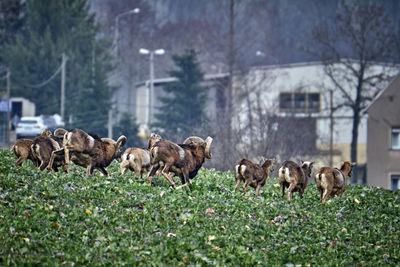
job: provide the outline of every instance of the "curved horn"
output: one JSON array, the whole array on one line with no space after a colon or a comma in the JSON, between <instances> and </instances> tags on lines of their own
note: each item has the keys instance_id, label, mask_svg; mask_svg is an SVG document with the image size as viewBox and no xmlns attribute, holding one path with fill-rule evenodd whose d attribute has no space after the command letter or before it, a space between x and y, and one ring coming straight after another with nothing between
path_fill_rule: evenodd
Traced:
<instances>
[{"instance_id":1,"label":"curved horn","mask_svg":"<svg viewBox=\"0 0 400 267\"><path fill-rule=\"evenodd\" d=\"M199 144L206 142L201 138L196 136L193 136L186 138L183 143L184 144L190 144L191 142L196 143L201 143Z\"/></svg>"},{"instance_id":2,"label":"curved horn","mask_svg":"<svg viewBox=\"0 0 400 267\"><path fill-rule=\"evenodd\" d=\"M210 151L211 144L213 140L213 138L209 137L207 137L205 141L206 145L205 150L205 156L209 159L211 159L212 155Z\"/></svg>"},{"instance_id":3,"label":"curved horn","mask_svg":"<svg viewBox=\"0 0 400 267\"><path fill-rule=\"evenodd\" d=\"M123 147L126 143L127 139L124 135L121 135L118 139L116 145L116 147L121 148L119 147Z\"/></svg>"},{"instance_id":4,"label":"curved horn","mask_svg":"<svg viewBox=\"0 0 400 267\"><path fill-rule=\"evenodd\" d=\"M54 130L54 136L63 135L68 131L62 128L56 128L58 129Z\"/></svg>"}]
</instances>

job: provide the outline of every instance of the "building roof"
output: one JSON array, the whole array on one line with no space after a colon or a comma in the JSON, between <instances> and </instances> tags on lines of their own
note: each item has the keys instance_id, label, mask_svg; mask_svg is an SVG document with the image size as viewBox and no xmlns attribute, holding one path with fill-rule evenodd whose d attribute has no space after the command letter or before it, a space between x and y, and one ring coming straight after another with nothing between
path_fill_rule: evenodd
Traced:
<instances>
[{"instance_id":1,"label":"building roof","mask_svg":"<svg viewBox=\"0 0 400 267\"><path fill-rule=\"evenodd\" d=\"M368 111L376 102L388 89L389 88L394 84L397 79L400 79L400 74L398 74L398 75L394 77L390 83L389 83L387 87L386 87L378 93L375 97L370 103L362 112L362 114L368 113Z\"/></svg>"},{"instance_id":2,"label":"building roof","mask_svg":"<svg viewBox=\"0 0 400 267\"><path fill-rule=\"evenodd\" d=\"M216 73L214 74L205 74L204 76L204 80L206 81L218 79L225 78L229 76L229 73ZM158 78L153 80L154 85L158 84L167 83L177 81L177 78L173 77L166 77L162 78ZM145 85L149 83L149 80L145 80L140 82L135 85L137 87Z\"/></svg>"}]
</instances>

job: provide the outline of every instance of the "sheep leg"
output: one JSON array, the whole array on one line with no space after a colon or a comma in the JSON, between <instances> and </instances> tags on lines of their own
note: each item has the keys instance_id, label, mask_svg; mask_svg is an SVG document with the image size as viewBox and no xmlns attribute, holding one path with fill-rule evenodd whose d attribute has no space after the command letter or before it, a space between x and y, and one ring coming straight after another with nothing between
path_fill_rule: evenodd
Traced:
<instances>
[{"instance_id":1,"label":"sheep leg","mask_svg":"<svg viewBox=\"0 0 400 267\"><path fill-rule=\"evenodd\" d=\"M26 157L20 156L15 163L17 166L21 166L23 161L27 158Z\"/></svg>"},{"instance_id":2,"label":"sheep leg","mask_svg":"<svg viewBox=\"0 0 400 267\"><path fill-rule=\"evenodd\" d=\"M250 184L250 180L248 179L246 179L244 184L243 187L243 195L247 194L246 193L246 189L249 184Z\"/></svg>"},{"instance_id":3,"label":"sheep leg","mask_svg":"<svg viewBox=\"0 0 400 267\"><path fill-rule=\"evenodd\" d=\"M172 177L169 177L169 172L170 164L165 164L163 169L162 169L161 173L168 181L175 190L176 188L174 181L173 183Z\"/></svg>"},{"instance_id":4,"label":"sheep leg","mask_svg":"<svg viewBox=\"0 0 400 267\"><path fill-rule=\"evenodd\" d=\"M93 175L94 167L94 165L93 167L91 163L88 167L87 165L86 176L90 176Z\"/></svg>"},{"instance_id":5,"label":"sheep leg","mask_svg":"<svg viewBox=\"0 0 400 267\"><path fill-rule=\"evenodd\" d=\"M297 182L292 182L294 183L291 183L288 189L287 194L287 200L289 200L289 202L292 198L293 192L292 192L296 186L297 184Z\"/></svg>"},{"instance_id":6,"label":"sheep leg","mask_svg":"<svg viewBox=\"0 0 400 267\"><path fill-rule=\"evenodd\" d=\"M233 190L237 191L240 183L240 179L239 174L237 177L235 174L235 189Z\"/></svg>"},{"instance_id":7,"label":"sheep leg","mask_svg":"<svg viewBox=\"0 0 400 267\"><path fill-rule=\"evenodd\" d=\"M323 196L321 200L321 203L324 203L325 202L327 198L330 194L332 190L332 188L328 187L326 188L325 188Z\"/></svg>"},{"instance_id":8,"label":"sheep leg","mask_svg":"<svg viewBox=\"0 0 400 267\"><path fill-rule=\"evenodd\" d=\"M100 166L99 169L101 172L101 174L102 172L104 176L108 177L108 173L106 169L102 166Z\"/></svg>"},{"instance_id":9,"label":"sheep leg","mask_svg":"<svg viewBox=\"0 0 400 267\"><path fill-rule=\"evenodd\" d=\"M285 185L282 181L282 183L280 183L281 191L281 198L283 199L285 192Z\"/></svg>"},{"instance_id":10,"label":"sheep leg","mask_svg":"<svg viewBox=\"0 0 400 267\"><path fill-rule=\"evenodd\" d=\"M323 193L323 189L322 188L318 188L320 195L320 201L322 202Z\"/></svg>"},{"instance_id":11,"label":"sheep leg","mask_svg":"<svg viewBox=\"0 0 400 267\"><path fill-rule=\"evenodd\" d=\"M161 174L162 172L162 174L168 181L174 189L177 189L176 186L171 177L169 177L169 173L167 172L162 171Z\"/></svg>"},{"instance_id":12,"label":"sheep leg","mask_svg":"<svg viewBox=\"0 0 400 267\"><path fill-rule=\"evenodd\" d=\"M69 155L69 148L65 147L64 150L64 154L65 164L66 172L68 172L69 168L69 160L70 162Z\"/></svg>"},{"instance_id":13,"label":"sheep leg","mask_svg":"<svg viewBox=\"0 0 400 267\"><path fill-rule=\"evenodd\" d=\"M48 161L41 161L41 163L39 167L39 168L42 172L46 167L47 165L48 167Z\"/></svg>"},{"instance_id":14,"label":"sheep leg","mask_svg":"<svg viewBox=\"0 0 400 267\"><path fill-rule=\"evenodd\" d=\"M255 191L255 195L258 196L260 195L261 184L258 184Z\"/></svg>"},{"instance_id":15,"label":"sheep leg","mask_svg":"<svg viewBox=\"0 0 400 267\"><path fill-rule=\"evenodd\" d=\"M66 152L64 148L60 148L59 150L52 151L51 156L49 162L47 166L47 170L49 171L53 169L54 160L56 156L62 154L61 152L67 153ZM68 172L68 165L66 161L65 160L66 172Z\"/></svg>"},{"instance_id":16,"label":"sheep leg","mask_svg":"<svg viewBox=\"0 0 400 267\"><path fill-rule=\"evenodd\" d=\"M303 194L305 190L305 188L301 188L303 189L300 189L299 194L300 198L303 198Z\"/></svg>"},{"instance_id":17,"label":"sheep leg","mask_svg":"<svg viewBox=\"0 0 400 267\"><path fill-rule=\"evenodd\" d=\"M182 188L186 186L190 186L190 181L188 176L189 176L188 172L189 171L185 170L186 171L182 170L182 174L181 179L182 185L177 187L176 189L178 189Z\"/></svg>"},{"instance_id":18,"label":"sheep leg","mask_svg":"<svg viewBox=\"0 0 400 267\"><path fill-rule=\"evenodd\" d=\"M151 186L152 178L157 171L159 167L159 164L155 164L151 166L150 172L148 176L148 182Z\"/></svg>"},{"instance_id":19,"label":"sheep leg","mask_svg":"<svg viewBox=\"0 0 400 267\"><path fill-rule=\"evenodd\" d=\"M120 164L120 169L121 175L124 175L126 172L128 168L127 164L125 163L127 162L122 161Z\"/></svg>"}]
</instances>

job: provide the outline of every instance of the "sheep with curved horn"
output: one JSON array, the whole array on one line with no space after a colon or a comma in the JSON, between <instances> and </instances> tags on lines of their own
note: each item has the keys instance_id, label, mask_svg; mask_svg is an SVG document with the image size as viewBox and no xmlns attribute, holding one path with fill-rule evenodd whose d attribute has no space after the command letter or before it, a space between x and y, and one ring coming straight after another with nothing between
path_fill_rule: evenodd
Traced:
<instances>
[{"instance_id":1,"label":"sheep with curved horn","mask_svg":"<svg viewBox=\"0 0 400 267\"><path fill-rule=\"evenodd\" d=\"M188 144L179 144L179 145L167 140L162 140L157 142L150 151L151 155L151 168L148 181L151 185L152 177L161 165L163 165L161 173L169 182L174 189L181 188L190 184L190 179L194 178L197 174L204 162L205 158L211 159L210 147L213 139L211 137L207 137L205 141L198 143L190 141ZM177 188L172 179L175 175L180 177L182 185Z\"/></svg>"},{"instance_id":2,"label":"sheep with curved horn","mask_svg":"<svg viewBox=\"0 0 400 267\"><path fill-rule=\"evenodd\" d=\"M104 175L108 176L108 173L105 169L113 160L121 156L121 148L126 144L126 137L122 135L115 141L109 138L100 138L95 135L87 133L79 129L73 129L68 131L61 128L55 129L54 135L63 134L63 147L53 153L47 169L52 169L53 160L56 154L64 154L66 169L67 171L70 160L70 153L78 158L80 162L86 169L86 175L92 175L95 168L99 169Z\"/></svg>"}]
</instances>

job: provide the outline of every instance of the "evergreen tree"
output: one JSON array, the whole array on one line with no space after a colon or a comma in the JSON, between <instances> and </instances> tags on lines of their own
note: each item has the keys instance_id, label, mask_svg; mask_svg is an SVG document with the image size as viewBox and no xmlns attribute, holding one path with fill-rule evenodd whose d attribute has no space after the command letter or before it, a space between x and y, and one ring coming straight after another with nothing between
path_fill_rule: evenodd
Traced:
<instances>
[{"instance_id":1,"label":"evergreen tree","mask_svg":"<svg viewBox=\"0 0 400 267\"><path fill-rule=\"evenodd\" d=\"M76 127L102 136L106 135L107 112L110 105L110 100L112 91L107 82L107 73L112 70L111 59L109 52L109 42L99 38L99 28L94 19L94 15L89 13L89 5L87 0L26 0L25 23L22 33L17 36L14 41L5 47L3 56L12 73L12 96L22 96L28 98L36 104L36 114L51 114L60 112L60 93L61 75L55 75L53 79L43 85L39 85L55 73L61 63L61 56L64 52L68 58L66 66L66 81L65 114L70 127Z\"/></svg>"},{"instance_id":2,"label":"evergreen tree","mask_svg":"<svg viewBox=\"0 0 400 267\"><path fill-rule=\"evenodd\" d=\"M164 86L163 90L168 93L166 97L161 97L160 100L162 104L156 117L157 121L154 126L164 129L166 136L173 136L186 137L193 134L193 130L201 125L206 119L204 111L207 98L208 88L201 85L204 75L200 68L196 53L193 49L188 49L181 55L174 55L172 58L178 69L170 71L169 75L176 78L178 80Z\"/></svg>"},{"instance_id":3,"label":"evergreen tree","mask_svg":"<svg viewBox=\"0 0 400 267\"><path fill-rule=\"evenodd\" d=\"M22 15L24 11L24 5L23 1L19 0L2 0L0 3L0 51L4 50L4 46L7 42L11 42L19 31L22 29L23 23L23 17ZM0 54L0 65L4 65L3 57L1 52Z\"/></svg>"},{"instance_id":4,"label":"evergreen tree","mask_svg":"<svg viewBox=\"0 0 400 267\"><path fill-rule=\"evenodd\" d=\"M117 125L114 127L114 131L113 133L115 138L113 139L117 139L119 136L124 135L127 137L126 147L142 147L142 140L139 138L138 133L138 125L137 125L135 117L132 116L128 113L124 113L121 118Z\"/></svg>"}]
</instances>

